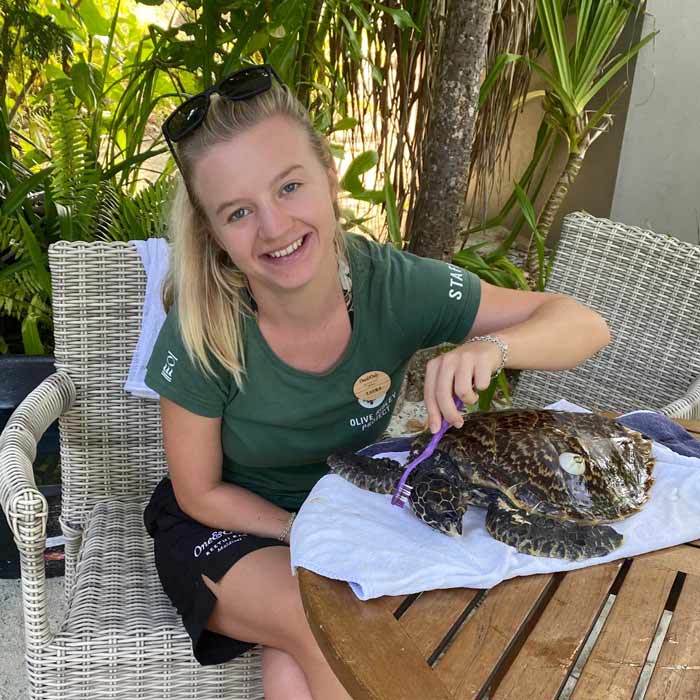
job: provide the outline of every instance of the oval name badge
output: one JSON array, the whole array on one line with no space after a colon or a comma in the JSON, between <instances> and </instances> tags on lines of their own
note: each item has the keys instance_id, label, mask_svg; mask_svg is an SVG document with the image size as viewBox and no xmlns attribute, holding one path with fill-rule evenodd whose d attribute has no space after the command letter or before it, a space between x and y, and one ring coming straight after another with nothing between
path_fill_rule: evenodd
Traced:
<instances>
[{"instance_id":1,"label":"oval name badge","mask_svg":"<svg viewBox=\"0 0 700 700\"><path fill-rule=\"evenodd\" d=\"M372 403L384 397L390 388L391 380L388 374L379 370L374 370L362 374L355 382L353 386L353 393L360 402Z\"/></svg>"}]
</instances>

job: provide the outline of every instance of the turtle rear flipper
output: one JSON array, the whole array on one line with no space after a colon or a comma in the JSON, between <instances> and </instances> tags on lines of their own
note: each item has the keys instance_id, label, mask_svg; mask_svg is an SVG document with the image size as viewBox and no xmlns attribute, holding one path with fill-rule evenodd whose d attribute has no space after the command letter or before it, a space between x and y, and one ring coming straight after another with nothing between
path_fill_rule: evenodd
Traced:
<instances>
[{"instance_id":1,"label":"turtle rear flipper","mask_svg":"<svg viewBox=\"0 0 700 700\"><path fill-rule=\"evenodd\" d=\"M539 556L557 557L572 560L578 560L606 555L621 545L623 536L611 527L606 525L583 525L569 521L561 521L527 512L514 506L503 498L499 498L487 508L486 529L492 537L513 547L523 553Z\"/></svg>"}]
</instances>

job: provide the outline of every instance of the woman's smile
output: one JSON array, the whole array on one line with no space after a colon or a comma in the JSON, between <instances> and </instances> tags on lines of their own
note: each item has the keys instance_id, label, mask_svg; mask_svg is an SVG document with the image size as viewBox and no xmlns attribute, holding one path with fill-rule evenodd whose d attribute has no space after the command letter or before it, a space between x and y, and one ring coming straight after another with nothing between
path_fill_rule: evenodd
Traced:
<instances>
[{"instance_id":1,"label":"woman's smile","mask_svg":"<svg viewBox=\"0 0 700 700\"><path fill-rule=\"evenodd\" d=\"M298 262L304 255L308 248L307 244L312 234L309 232L296 239L286 246L264 254L263 256L269 264L279 265L288 264Z\"/></svg>"}]
</instances>

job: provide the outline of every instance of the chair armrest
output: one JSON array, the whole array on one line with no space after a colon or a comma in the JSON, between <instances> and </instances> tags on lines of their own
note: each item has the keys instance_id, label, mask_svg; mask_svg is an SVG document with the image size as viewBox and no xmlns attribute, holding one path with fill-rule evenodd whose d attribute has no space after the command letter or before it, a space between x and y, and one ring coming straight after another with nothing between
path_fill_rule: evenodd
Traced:
<instances>
[{"instance_id":1,"label":"chair armrest","mask_svg":"<svg viewBox=\"0 0 700 700\"><path fill-rule=\"evenodd\" d=\"M688 390L683 396L671 403L661 409L660 412L672 418L696 419L700 419L700 376L691 385Z\"/></svg>"},{"instance_id":2,"label":"chair armrest","mask_svg":"<svg viewBox=\"0 0 700 700\"><path fill-rule=\"evenodd\" d=\"M76 389L68 374L57 372L49 376L26 397L13 413L0 436L0 505L7 518L20 554L26 642L28 650L48 642L50 638L48 618L44 561L48 507L46 500L36 486L33 470L39 440L53 422L71 407L75 399Z\"/></svg>"}]
</instances>

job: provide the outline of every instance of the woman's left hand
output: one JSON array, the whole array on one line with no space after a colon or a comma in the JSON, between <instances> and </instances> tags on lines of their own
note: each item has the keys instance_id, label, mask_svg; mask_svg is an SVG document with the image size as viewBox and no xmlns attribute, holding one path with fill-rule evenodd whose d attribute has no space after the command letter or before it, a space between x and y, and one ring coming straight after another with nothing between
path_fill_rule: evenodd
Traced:
<instances>
[{"instance_id":1,"label":"woman's left hand","mask_svg":"<svg viewBox=\"0 0 700 700\"><path fill-rule=\"evenodd\" d=\"M432 433L436 433L440 428L442 417L455 427L462 427L463 419L454 402L455 395L461 399L464 404L475 404L478 400L477 390L485 390L490 384L493 372L500 367L501 353L496 343L486 341L466 342L446 353L437 356L427 363L424 384L424 400L428 415L429 427Z\"/></svg>"}]
</instances>

